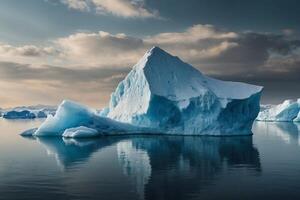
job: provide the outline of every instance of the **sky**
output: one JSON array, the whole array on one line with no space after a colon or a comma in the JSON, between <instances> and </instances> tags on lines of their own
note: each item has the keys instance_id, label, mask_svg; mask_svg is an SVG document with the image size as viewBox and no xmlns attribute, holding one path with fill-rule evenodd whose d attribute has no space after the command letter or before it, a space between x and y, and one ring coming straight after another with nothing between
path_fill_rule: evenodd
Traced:
<instances>
[{"instance_id":1,"label":"sky","mask_svg":"<svg viewBox=\"0 0 300 200\"><path fill-rule=\"evenodd\" d=\"M111 93L145 52L153 46L157 46L191 64L205 74L224 80L241 81L264 86L262 103L278 103L286 99L300 98L300 0L253 0L249 1L229 0L125 0L0 0L0 107L4 108L16 106L42 104L57 105L64 99L71 99L96 108L102 108L107 106Z\"/></svg>"}]
</instances>

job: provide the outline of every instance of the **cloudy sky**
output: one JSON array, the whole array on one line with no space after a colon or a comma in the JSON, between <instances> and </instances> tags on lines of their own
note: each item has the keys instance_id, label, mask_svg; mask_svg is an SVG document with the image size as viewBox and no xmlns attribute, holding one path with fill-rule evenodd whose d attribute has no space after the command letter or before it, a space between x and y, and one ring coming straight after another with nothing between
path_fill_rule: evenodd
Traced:
<instances>
[{"instance_id":1,"label":"cloudy sky","mask_svg":"<svg viewBox=\"0 0 300 200\"><path fill-rule=\"evenodd\" d=\"M263 98L263 103L278 103L284 99L300 97L300 0L253 0L249 1L231 0L186 0L182 1L168 0L28 0L24 1L14 0L1 0L0 13L0 107L8 107L21 105L50 104L54 105L65 99L72 99L94 107L100 108L107 105L110 94L119 82L146 51L153 46L159 46L172 54L177 56L196 67L205 74L225 80L243 81L265 86Z\"/></svg>"}]
</instances>

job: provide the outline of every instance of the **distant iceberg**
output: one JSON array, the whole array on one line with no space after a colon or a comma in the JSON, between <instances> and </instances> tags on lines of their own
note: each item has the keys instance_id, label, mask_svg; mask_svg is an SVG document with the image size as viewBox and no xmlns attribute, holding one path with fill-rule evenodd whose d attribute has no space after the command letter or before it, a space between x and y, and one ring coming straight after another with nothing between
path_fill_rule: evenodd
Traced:
<instances>
[{"instance_id":1,"label":"distant iceberg","mask_svg":"<svg viewBox=\"0 0 300 200\"><path fill-rule=\"evenodd\" d=\"M10 119L31 119L36 118L35 114L27 110L18 111L12 110L13 111L8 111L4 113L3 114L3 118Z\"/></svg>"},{"instance_id":2,"label":"distant iceberg","mask_svg":"<svg viewBox=\"0 0 300 200\"><path fill-rule=\"evenodd\" d=\"M2 112L2 117L6 119L28 119L41 118L45 118L49 115L54 115L56 110L56 107L54 106L36 105L38 106L24 106L6 109L3 109Z\"/></svg>"},{"instance_id":3,"label":"distant iceberg","mask_svg":"<svg viewBox=\"0 0 300 200\"><path fill-rule=\"evenodd\" d=\"M291 121L298 122L296 121L300 122L300 99L296 100L298 101L288 100L286 100L282 103L278 105L270 105L268 106L259 113L257 119L259 121L267 121L286 122L293 122Z\"/></svg>"},{"instance_id":4,"label":"distant iceberg","mask_svg":"<svg viewBox=\"0 0 300 200\"><path fill-rule=\"evenodd\" d=\"M38 136L62 136L73 137L94 136L116 134L133 134L140 133L147 134L154 133L188 135L246 135L251 134L251 127L259 111L259 105L262 87L243 83L217 80L206 76L190 65L171 55L157 47L152 47L133 68L124 80L120 82L116 89L112 94L108 108L103 109L100 113L87 107L71 101L64 101L59 107L55 116L48 116L46 121L32 134Z\"/></svg>"}]
</instances>

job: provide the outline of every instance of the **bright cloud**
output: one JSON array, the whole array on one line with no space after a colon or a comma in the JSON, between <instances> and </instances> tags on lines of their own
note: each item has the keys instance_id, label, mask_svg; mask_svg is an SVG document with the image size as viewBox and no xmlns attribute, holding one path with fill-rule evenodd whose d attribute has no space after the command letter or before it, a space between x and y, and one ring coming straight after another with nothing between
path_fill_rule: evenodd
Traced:
<instances>
[{"instance_id":1,"label":"bright cloud","mask_svg":"<svg viewBox=\"0 0 300 200\"><path fill-rule=\"evenodd\" d=\"M89 11L90 9L87 1L83 0L62 0L62 3L66 4L69 8L78 10L83 11Z\"/></svg>"},{"instance_id":2,"label":"bright cloud","mask_svg":"<svg viewBox=\"0 0 300 200\"><path fill-rule=\"evenodd\" d=\"M124 34L112 34L101 31L97 33L77 33L64 38L60 38L55 42L60 48L63 53L65 59L72 63L72 66L77 65L89 67L93 66L97 67L111 65L121 67L132 65L137 62L140 57L145 53L145 51L153 46L159 46L168 51L183 58L188 61L192 61L202 59L211 59L220 55L227 50L238 46L238 43L229 40L238 38L238 33L222 31L210 25L196 25L183 32L177 33L164 33L144 38L136 38L128 36Z\"/></svg>"},{"instance_id":3,"label":"bright cloud","mask_svg":"<svg viewBox=\"0 0 300 200\"><path fill-rule=\"evenodd\" d=\"M148 38L147 41L151 43L167 44L178 43L190 43L199 42L199 40L210 39L226 39L237 38L238 34L234 32L228 32L220 30L211 25L203 25L199 24L191 27L186 30L187 31L181 32L161 33L157 35Z\"/></svg>"},{"instance_id":4,"label":"bright cloud","mask_svg":"<svg viewBox=\"0 0 300 200\"><path fill-rule=\"evenodd\" d=\"M89 67L109 66L122 67L127 67L137 61L139 57L144 51L144 44L142 39L135 38L127 36L124 34L118 34L114 35L106 32L101 31L97 33L79 33L71 35L67 37L58 39L56 43L61 49L64 53L63 54L63 58L68 61L73 65L77 65Z\"/></svg>"},{"instance_id":5,"label":"bright cloud","mask_svg":"<svg viewBox=\"0 0 300 200\"><path fill-rule=\"evenodd\" d=\"M62 0L62 3L66 4L69 8L78 10L83 11L89 11L94 10L96 13L101 14L110 14L121 17L128 18L151 18L155 17L155 18L159 17L158 12L156 11L151 11L145 8L145 4L144 0Z\"/></svg>"}]
</instances>

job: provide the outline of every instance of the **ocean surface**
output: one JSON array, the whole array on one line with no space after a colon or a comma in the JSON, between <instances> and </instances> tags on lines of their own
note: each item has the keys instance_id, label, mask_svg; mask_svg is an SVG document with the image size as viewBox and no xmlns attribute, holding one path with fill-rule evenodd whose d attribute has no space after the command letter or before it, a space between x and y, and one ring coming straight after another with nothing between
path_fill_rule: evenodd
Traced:
<instances>
[{"instance_id":1,"label":"ocean surface","mask_svg":"<svg viewBox=\"0 0 300 200\"><path fill-rule=\"evenodd\" d=\"M27 199L31 200L40 199L47 200L90 199L113 200L132 200L143 199L154 200L227 199L290 199L300 200L300 123L298 126L292 123L273 123L255 122L253 129L254 136L232 137L149 136L114 136L95 139L86 139L80 140L56 138L24 138L18 134L24 130L38 126L43 121L39 120L8 120L0 119L0 199L9 200Z\"/></svg>"}]
</instances>

